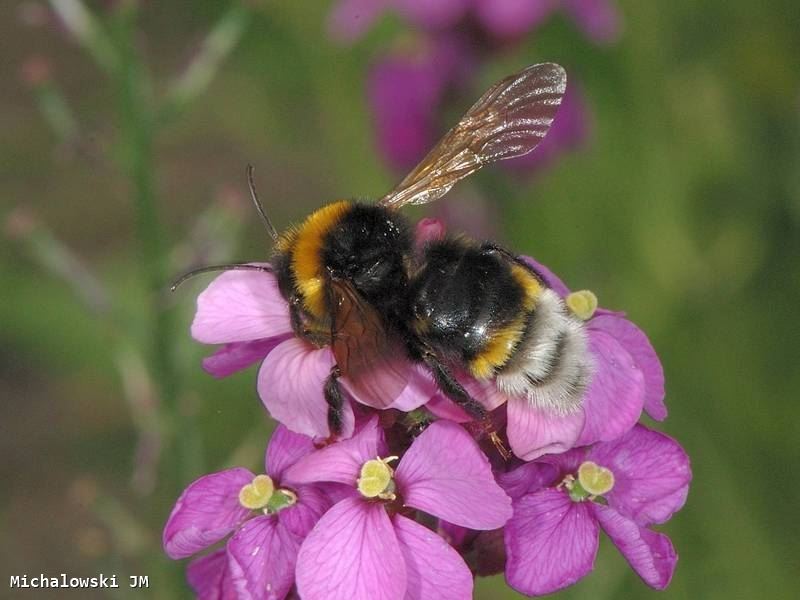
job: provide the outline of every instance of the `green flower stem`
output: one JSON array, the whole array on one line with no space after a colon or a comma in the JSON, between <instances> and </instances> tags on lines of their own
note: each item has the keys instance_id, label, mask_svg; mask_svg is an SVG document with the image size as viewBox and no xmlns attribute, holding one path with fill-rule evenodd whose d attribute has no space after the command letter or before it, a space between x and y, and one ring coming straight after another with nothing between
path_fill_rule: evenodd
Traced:
<instances>
[{"instance_id":1,"label":"green flower stem","mask_svg":"<svg viewBox=\"0 0 800 600\"><path fill-rule=\"evenodd\" d=\"M114 73L119 67L119 56L112 40L100 22L81 0L50 0L50 4L53 10L58 16L65 27L81 46L83 46L101 68L108 73Z\"/></svg>"},{"instance_id":2,"label":"green flower stem","mask_svg":"<svg viewBox=\"0 0 800 600\"><path fill-rule=\"evenodd\" d=\"M120 57L119 70L115 72L114 81L118 94L118 106L120 118L121 159L131 183L141 255L141 267L148 300L147 306L149 329L146 334L150 367L161 398L161 412L168 435L167 443L173 441L177 442L177 452L166 452L166 456L175 457L174 473L169 479L177 484L197 474L200 469L198 431L190 415L181 414L179 403L179 378L176 363L174 313L165 306L164 295L169 276L168 245L166 234L159 215L154 176L156 166L154 158L153 143L156 131L149 76L135 49L135 11L131 10L119 16L116 29Z\"/></svg>"},{"instance_id":3,"label":"green flower stem","mask_svg":"<svg viewBox=\"0 0 800 600\"><path fill-rule=\"evenodd\" d=\"M34 87L34 93L39 109L47 123L58 138L59 143L65 144L77 139L79 130L78 123L65 98L56 85L51 81L47 80L42 82Z\"/></svg>"}]
</instances>

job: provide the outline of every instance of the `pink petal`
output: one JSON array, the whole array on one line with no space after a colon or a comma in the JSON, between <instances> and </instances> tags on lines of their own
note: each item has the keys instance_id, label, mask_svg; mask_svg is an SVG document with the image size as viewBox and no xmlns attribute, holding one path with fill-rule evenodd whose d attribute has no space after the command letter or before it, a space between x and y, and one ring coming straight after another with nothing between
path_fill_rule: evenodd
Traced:
<instances>
[{"instance_id":1,"label":"pink petal","mask_svg":"<svg viewBox=\"0 0 800 600\"><path fill-rule=\"evenodd\" d=\"M204 549L225 537L250 515L250 511L240 505L238 497L240 489L255 477L249 470L242 468L234 468L201 477L188 486L177 501L165 526L163 534L163 544L166 554L173 559L184 558Z\"/></svg>"},{"instance_id":2,"label":"pink petal","mask_svg":"<svg viewBox=\"0 0 800 600\"><path fill-rule=\"evenodd\" d=\"M324 515L303 543L298 556L296 574L298 593L303 600L403 600L406 589L406 568L394 529L384 507L378 503L370 503L355 497L340 501Z\"/></svg>"},{"instance_id":3,"label":"pink petal","mask_svg":"<svg viewBox=\"0 0 800 600\"><path fill-rule=\"evenodd\" d=\"M386 456L386 447L382 430L379 426L377 417L373 417L351 438L327 446L302 458L288 469L284 475L287 480L300 483L325 482L334 482L355 486L362 466L368 460Z\"/></svg>"},{"instance_id":4,"label":"pink petal","mask_svg":"<svg viewBox=\"0 0 800 600\"><path fill-rule=\"evenodd\" d=\"M396 405L417 407L425 402L427 398L421 395L419 388L423 383L416 375L416 367L405 357L405 350L399 343L395 343L393 348L384 353L376 353L370 359L370 364L353 377L347 376L340 379L340 383L354 400L366 406L378 409L385 409Z\"/></svg>"},{"instance_id":5,"label":"pink petal","mask_svg":"<svg viewBox=\"0 0 800 600\"><path fill-rule=\"evenodd\" d=\"M583 406L586 417L584 428L576 445L586 445L600 441L612 440L630 430L640 417L643 408L645 384L643 374L630 354L610 335L602 330L589 330L589 349L594 359L594 369L591 381L583 399Z\"/></svg>"},{"instance_id":6,"label":"pink petal","mask_svg":"<svg viewBox=\"0 0 800 600\"><path fill-rule=\"evenodd\" d=\"M516 397L509 399L507 406L508 421L507 432L509 443L514 454L524 460L532 460L544 454L564 452L575 444L584 426L585 416L583 410L567 415L556 415L532 405L526 398Z\"/></svg>"},{"instance_id":7,"label":"pink petal","mask_svg":"<svg viewBox=\"0 0 800 600\"><path fill-rule=\"evenodd\" d=\"M624 517L610 507L592 503L594 513L603 529L639 576L650 586L659 590L666 588L670 581L674 572L678 557L670 540L666 535L647 529Z\"/></svg>"},{"instance_id":8,"label":"pink petal","mask_svg":"<svg viewBox=\"0 0 800 600\"><path fill-rule=\"evenodd\" d=\"M622 29L622 18L613 0L563 0L565 10L570 14L578 27L583 30L587 37L598 44L611 43L619 37Z\"/></svg>"},{"instance_id":9,"label":"pink petal","mask_svg":"<svg viewBox=\"0 0 800 600\"><path fill-rule=\"evenodd\" d=\"M345 43L351 43L360 38L386 9L390 2L389 0L340 0L328 16L328 33L334 40Z\"/></svg>"},{"instance_id":10,"label":"pink petal","mask_svg":"<svg viewBox=\"0 0 800 600\"><path fill-rule=\"evenodd\" d=\"M187 568L187 580L194 591L198 600L237 600L238 596L231 580L228 563L227 551L223 548L192 561Z\"/></svg>"},{"instance_id":11,"label":"pink petal","mask_svg":"<svg viewBox=\"0 0 800 600\"><path fill-rule=\"evenodd\" d=\"M562 297L566 297L570 292L569 288L565 285L559 277L552 272L549 268L530 257L522 256L521 259L533 268L538 273L542 276L547 286L551 288Z\"/></svg>"},{"instance_id":12,"label":"pink petal","mask_svg":"<svg viewBox=\"0 0 800 600\"><path fill-rule=\"evenodd\" d=\"M316 349L305 342L296 338L292 338L283 342L274 349L265 360L259 372L257 386L259 396L272 417L285 425L291 431L313 437L328 437L330 433L328 422L328 406L323 393L324 383L334 363L333 355L329 348ZM343 437L351 436L354 420L352 408L346 400L343 405L344 432Z\"/></svg>"},{"instance_id":13,"label":"pink petal","mask_svg":"<svg viewBox=\"0 0 800 600\"><path fill-rule=\"evenodd\" d=\"M238 270L225 272L212 281L210 285L197 298L197 310L191 328L191 334L198 341L209 344L222 344L263 339L281 336L292 332L289 316L288 305L279 292L275 277L271 273Z\"/></svg>"},{"instance_id":14,"label":"pink petal","mask_svg":"<svg viewBox=\"0 0 800 600\"><path fill-rule=\"evenodd\" d=\"M505 527L505 539L507 556L506 579L509 585L521 593L534 596L548 594L573 584L592 570L599 543L599 529L587 503L573 503L564 491L547 489L523 497L514 503L514 515Z\"/></svg>"},{"instance_id":15,"label":"pink petal","mask_svg":"<svg viewBox=\"0 0 800 600\"><path fill-rule=\"evenodd\" d=\"M213 376L219 378L225 377L244 369L262 360L281 342L285 340L287 336L282 336L261 340L256 340L248 342L232 342L220 348L213 354L203 359L202 364L204 370Z\"/></svg>"},{"instance_id":16,"label":"pink petal","mask_svg":"<svg viewBox=\"0 0 800 600\"><path fill-rule=\"evenodd\" d=\"M404 600L464 600L472 597L473 577L460 555L437 534L416 522L398 514L393 518L395 532L405 563L407 578L407 588Z\"/></svg>"},{"instance_id":17,"label":"pink petal","mask_svg":"<svg viewBox=\"0 0 800 600\"><path fill-rule=\"evenodd\" d=\"M273 432L266 450L265 461L265 471L275 480L280 483L286 483L283 479L284 472L300 459L316 450L313 439L307 436L293 432L280 423Z\"/></svg>"},{"instance_id":18,"label":"pink petal","mask_svg":"<svg viewBox=\"0 0 800 600\"><path fill-rule=\"evenodd\" d=\"M555 485L560 472L554 465L542 462L527 462L508 472L499 474L497 480L499 484L512 499L517 499L524 495L538 491L543 488Z\"/></svg>"},{"instance_id":19,"label":"pink petal","mask_svg":"<svg viewBox=\"0 0 800 600\"><path fill-rule=\"evenodd\" d=\"M516 38L539 26L543 21L551 15L555 6L554 0L478 0L475 4L474 9L482 25L495 36L501 38Z\"/></svg>"},{"instance_id":20,"label":"pink petal","mask_svg":"<svg viewBox=\"0 0 800 600\"><path fill-rule=\"evenodd\" d=\"M495 481L489 462L476 443L462 427L446 421L436 421L417 437L401 460L395 474L398 489L405 505L420 509L455 524L474 529L494 529L503 526L511 515L511 501Z\"/></svg>"},{"instance_id":21,"label":"pink petal","mask_svg":"<svg viewBox=\"0 0 800 600\"><path fill-rule=\"evenodd\" d=\"M575 475L580 465L587 459L588 447L578 447L559 454L549 454L540 458L537 462L547 464L556 468L560 477L570 474Z\"/></svg>"},{"instance_id":22,"label":"pink petal","mask_svg":"<svg viewBox=\"0 0 800 600\"><path fill-rule=\"evenodd\" d=\"M645 390L644 409L654 420L663 421L667 415L667 410L664 401L665 390L663 369L660 361L645 333L630 321L621 316L612 314L598 314L589 321L589 329L603 330L613 336L633 358L644 376Z\"/></svg>"},{"instance_id":23,"label":"pink petal","mask_svg":"<svg viewBox=\"0 0 800 600\"><path fill-rule=\"evenodd\" d=\"M232 580L240 598L251 600L283 600L293 586L295 566L300 540L285 529L274 516L259 516L245 523L229 541L227 546Z\"/></svg>"},{"instance_id":24,"label":"pink petal","mask_svg":"<svg viewBox=\"0 0 800 600\"><path fill-rule=\"evenodd\" d=\"M472 398L476 400L488 411L492 411L507 402L508 397L499 390L493 380L477 380L463 372L456 370L455 376Z\"/></svg>"},{"instance_id":25,"label":"pink petal","mask_svg":"<svg viewBox=\"0 0 800 600\"><path fill-rule=\"evenodd\" d=\"M438 388L426 368L415 364L407 373L407 384L402 392L391 405L392 408L405 412L409 412L416 409L425 404L433 397L438 394Z\"/></svg>"},{"instance_id":26,"label":"pink petal","mask_svg":"<svg viewBox=\"0 0 800 600\"><path fill-rule=\"evenodd\" d=\"M448 522L440 519L438 522L437 531L438 535L444 539L448 544L455 548L461 548L463 544L470 540L474 537L475 532L471 530Z\"/></svg>"},{"instance_id":27,"label":"pink petal","mask_svg":"<svg viewBox=\"0 0 800 600\"><path fill-rule=\"evenodd\" d=\"M597 445L590 450L587 458L611 470L615 477L614 487L606 496L610 506L626 517L632 519L641 525L666 522L671 515L682 507L687 497L691 473L689 458L677 442L663 434L638 425L622 437L612 442Z\"/></svg>"},{"instance_id":28,"label":"pink petal","mask_svg":"<svg viewBox=\"0 0 800 600\"><path fill-rule=\"evenodd\" d=\"M288 531L303 540L333 503L327 494L322 490L320 485L296 485L292 488L298 498L297 503L293 506L282 510L277 513L278 520Z\"/></svg>"},{"instance_id":29,"label":"pink petal","mask_svg":"<svg viewBox=\"0 0 800 600\"><path fill-rule=\"evenodd\" d=\"M435 394L425 406L432 414L442 419L453 421L457 423L464 423L474 420L467 413L447 397L441 394Z\"/></svg>"}]
</instances>

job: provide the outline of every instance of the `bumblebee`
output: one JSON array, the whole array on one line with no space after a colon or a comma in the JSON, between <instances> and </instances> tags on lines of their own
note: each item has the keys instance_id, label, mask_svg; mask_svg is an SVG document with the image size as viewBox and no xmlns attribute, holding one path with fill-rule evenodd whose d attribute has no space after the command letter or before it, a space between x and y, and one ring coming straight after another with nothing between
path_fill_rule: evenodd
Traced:
<instances>
[{"instance_id":1,"label":"bumblebee","mask_svg":"<svg viewBox=\"0 0 800 600\"><path fill-rule=\"evenodd\" d=\"M583 326L537 271L511 252L494 243L475 241L462 236L446 236L416 248L410 222L398 211L402 206L427 203L442 197L454 184L491 162L522 155L534 149L549 130L566 88L566 72L556 64L544 63L527 68L494 84L399 185L375 203L341 200L321 207L296 226L278 236L258 201L249 169L250 190L257 208L276 244L269 268L244 264L209 267L188 273L182 280L199 272L223 269L259 269L273 272L289 307L294 333L318 346L331 346L336 362L325 383L324 395L329 406L329 424L332 436L341 432L344 395L339 379L344 377L348 391L373 406L387 407L405 387L404 364L424 363L442 392L476 418L485 418L485 410L460 383L461 374L492 381L498 390L510 395L521 395L537 406L566 414L577 409L592 371Z\"/></svg>"}]
</instances>

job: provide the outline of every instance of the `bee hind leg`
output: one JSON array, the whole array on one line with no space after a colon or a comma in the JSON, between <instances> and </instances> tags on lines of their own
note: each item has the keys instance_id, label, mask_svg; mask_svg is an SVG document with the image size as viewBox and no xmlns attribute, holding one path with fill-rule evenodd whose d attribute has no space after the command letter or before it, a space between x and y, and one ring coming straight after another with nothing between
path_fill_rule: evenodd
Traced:
<instances>
[{"instance_id":1,"label":"bee hind leg","mask_svg":"<svg viewBox=\"0 0 800 600\"><path fill-rule=\"evenodd\" d=\"M475 419L484 419L487 415L485 408L471 396L450 371L434 354L426 353L422 358L431 371L438 386L445 395Z\"/></svg>"},{"instance_id":2,"label":"bee hind leg","mask_svg":"<svg viewBox=\"0 0 800 600\"><path fill-rule=\"evenodd\" d=\"M489 414L483 406L469 394L465 388L461 385L450 371L435 355L426 353L423 358L425 362L430 369L438 386L445 394L449 398L476 420L480 421L481 428L501 456L506 461L510 459L511 455L497 432Z\"/></svg>"}]
</instances>

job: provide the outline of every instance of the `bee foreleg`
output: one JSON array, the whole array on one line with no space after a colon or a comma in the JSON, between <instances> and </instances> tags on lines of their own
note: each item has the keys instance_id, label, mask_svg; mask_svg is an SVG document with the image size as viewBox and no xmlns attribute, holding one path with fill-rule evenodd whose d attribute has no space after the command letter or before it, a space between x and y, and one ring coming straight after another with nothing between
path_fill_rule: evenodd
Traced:
<instances>
[{"instance_id":1,"label":"bee foreleg","mask_svg":"<svg viewBox=\"0 0 800 600\"><path fill-rule=\"evenodd\" d=\"M298 296L292 296L289 302L290 323L293 331L296 336L305 339L308 334L301 313L301 305L302 299Z\"/></svg>"},{"instance_id":2,"label":"bee foreleg","mask_svg":"<svg viewBox=\"0 0 800 600\"><path fill-rule=\"evenodd\" d=\"M289 306L290 324L293 332L295 336L308 342L318 347L326 346L330 341L329 335L322 333L319 327L310 326L302 311L302 300L300 296L294 295L290 297L288 305Z\"/></svg>"},{"instance_id":3,"label":"bee foreleg","mask_svg":"<svg viewBox=\"0 0 800 600\"><path fill-rule=\"evenodd\" d=\"M337 380L341 375L341 371L336 364L331 369L330 373L325 382L323 390L324 396L328 406L328 421L331 437L337 436L341 434L343 425L342 420L342 408L344 400L341 388Z\"/></svg>"},{"instance_id":4,"label":"bee foreleg","mask_svg":"<svg viewBox=\"0 0 800 600\"><path fill-rule=\"evenodd\" d=\"M438 386L444 394L474 418L479 419L485 418L487 413L484 407L468 393L446 366L433 353L425 353L423 359L431 371Z\"/></svg>"}]
</instances>

